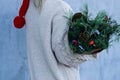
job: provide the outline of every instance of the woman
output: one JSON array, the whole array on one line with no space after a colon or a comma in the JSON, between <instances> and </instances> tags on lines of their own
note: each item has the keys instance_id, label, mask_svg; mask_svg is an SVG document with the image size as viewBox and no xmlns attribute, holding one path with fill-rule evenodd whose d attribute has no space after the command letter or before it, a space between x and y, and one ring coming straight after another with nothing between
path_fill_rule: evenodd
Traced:
<instances>
[{"instance_id":1,"label":"woman","mask_svg":"<svg viewBox=\"0 0 120 80\"><path fill-rule=\"evenodd\" d=\"M95 58L96 56L96 54L92 55L85 55L73 54L70 50L68 44L67 36L68 28L69 28L67 24L68 21L64 16L71 11L72 11L69 5L67 4L62 0L31 0L29 8L25 17L26 18L27 34L27 43L28 59L30 72L30 76L31 80L80 80L79 71L79 64L87 60L90 60Z\"/></svg>"}]
</instances>

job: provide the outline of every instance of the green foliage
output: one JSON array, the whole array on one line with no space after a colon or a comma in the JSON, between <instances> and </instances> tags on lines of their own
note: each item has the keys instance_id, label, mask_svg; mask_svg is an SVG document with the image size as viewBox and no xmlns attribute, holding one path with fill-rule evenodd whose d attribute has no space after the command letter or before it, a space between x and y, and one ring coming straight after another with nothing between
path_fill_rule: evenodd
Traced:
<instances>
[{"instance_id":1,"label":"green foliage","mask_svg":"<svg viewBox=\"0 0 120 80\"><path fill-rule=\"evenodd\" d=\"M81 13L83 15L81 16L77 14L71 15L73 16L69 18L69 24L68 22L69 27L68 38L70 47L73 51L74 53L78 53L80 54L87 51L88 52L92 51L92 50L100 48L101 49L106 49L111 45L109 44L113 41L119 40L120 38L120 25L114 20L113 20L109 17L108 16L106 12L104 11L100 11L94 19L91 19L88 12L88 9L87 4L84 9L83 9ZM111 41L110 41L113 36L115 36L115 39ZM75 16L79 16L73 20L72 20ZM72 41L74 40L76 41L77 45L74 44L76 43ZM92 45L91 41L95 42Z\"/></svg>"}]
</instances>

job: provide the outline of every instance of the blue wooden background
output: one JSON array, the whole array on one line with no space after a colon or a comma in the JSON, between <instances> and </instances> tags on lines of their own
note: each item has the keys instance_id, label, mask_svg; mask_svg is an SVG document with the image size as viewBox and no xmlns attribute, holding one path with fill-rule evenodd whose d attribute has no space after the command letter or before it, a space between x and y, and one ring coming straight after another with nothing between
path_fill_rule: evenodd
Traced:
<instances>
[{"instance_id":1,"label":"blue wooden background","mask_svg":"<svg viewBox=\"0 0 120 80\"><path fill-rule=\"evenodd\" d=\"M26 28L21 29L19 30L13 27L13 19L18 13L19 8L21 4L22 0L0 0L0 80L29 80L29 75L27 63L26 48L25 37L26 39L25 30ZM97 59L92 61L88 61L80 65L80 70L81 80L120 80L120 42L115 42L117 43L113 43L111 47L109 48L108 52L104 51L103 51L99 54ZM66 1L70 4L74 11L77 12L83 7L83 5L87 3L89 7L90 13L94 14L92 16L94 17L100 9L101 10L106 10L111 17L115 19L120 23L120 5L119 7L120 0L64 0Z\"/></svg>"}]
</instances>

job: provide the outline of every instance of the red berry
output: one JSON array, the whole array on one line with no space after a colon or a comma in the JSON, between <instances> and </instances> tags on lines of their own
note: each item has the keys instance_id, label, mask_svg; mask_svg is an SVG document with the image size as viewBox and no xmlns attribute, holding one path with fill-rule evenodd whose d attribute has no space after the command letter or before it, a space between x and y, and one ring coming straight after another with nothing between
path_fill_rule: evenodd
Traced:
<instances>
[{"instance_id":1,"label":"red berry","mask_svg":"<svg viewBox=\"0 0 120 80\"><path fill-rule=\"evenodd\" d=\"M94 45L95 43L93 40L89 42L90 45Z\"/></svg>"},{"instance_id":2,"label":"red berry","mask_svg":"<svg viewBox=\"0 0 120 80\"><path fill-rule=\"evenodd\" d=\"M77 40L73 40L73 43L76 47L78 45L78 41Z\"/></svg>"}]
</instances>

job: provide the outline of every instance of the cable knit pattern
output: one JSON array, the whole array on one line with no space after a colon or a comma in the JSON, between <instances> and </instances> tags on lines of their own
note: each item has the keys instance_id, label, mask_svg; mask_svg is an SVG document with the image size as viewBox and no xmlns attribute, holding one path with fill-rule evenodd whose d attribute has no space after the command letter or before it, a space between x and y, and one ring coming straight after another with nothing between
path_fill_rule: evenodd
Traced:
<instances>
[{"instance_id":1,"label":"cable knit pattern","mask_svg":"<svg viewBox=\"0 0 120 80\"><path fill-rule=\"evenodd\" d=\"M59 62L65 65L72 66L74 67L77 66L81 63L87 60L91 60L95 58L97 56L93 55L87 55L81 54L83 55L77 54L72 53L72 52L69 47L68 42L68 31L69 27L67 23L69 21L63 16L66 16L66 12L67 14L73 11L72 10L66 3L66 7L58 9L58 11L55 16L53 20L53 26L52 41L53 49L55 52L57 58Z\"/></svg>"},{"instance_id":2,"label":"cable knit pattern","mask_svg":"<svg viewBox=\"0 0 120 80\"><path fill-rule=\"evenodd\" d=\"M79 64L87 60L91 60L95 58L96 55L87 55L73 54L69 47L68 42L68 31L69 27L67 24L68 21L64 16L72 10L69 5L62 0L47 0L44 5L42 10L41 13L34 7L32 0L30 1L30 5L27 13L25 17L26 19L27 33L27 45L28 61L29 65L30 75L31 80L80 80L79 71Z\"/></svg>"}]
</instances>

